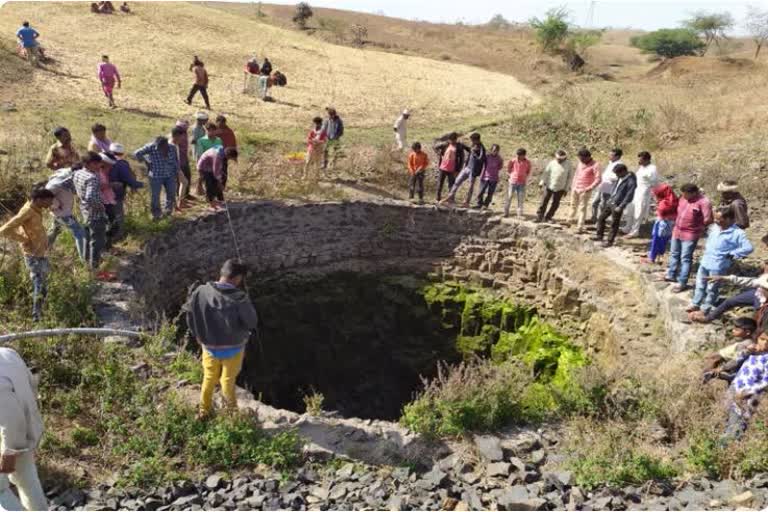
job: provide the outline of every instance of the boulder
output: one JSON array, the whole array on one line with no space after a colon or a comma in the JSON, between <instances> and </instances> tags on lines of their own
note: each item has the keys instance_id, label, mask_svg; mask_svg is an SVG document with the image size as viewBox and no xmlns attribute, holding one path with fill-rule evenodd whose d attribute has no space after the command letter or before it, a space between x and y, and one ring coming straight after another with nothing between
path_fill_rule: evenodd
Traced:
<instances>
[{"instance_id":1,"label":"boulder","mask_svg":"<svg viewBox=\"0 0 768 512\"><path fill-rule=\"evenodd\" d=\"M511 465L508 463L500 462L488 464L486 468L486 475L489 477L507 477L510 473L510 469Z\"/></svg>"},{"instance_id":2,"label":"boulder","mask_svg":"<svg viewBox=\"0 0 768 512\"><path fill-rule=\"evenodd\" d=\"M501 444L501 440L497 437L489 435L474 435L474 441L475 445L480 455L488 461L493 462L503 461L504 455Z\"/></svg>"},{"instance_id":3,"label":"boulder","mask_svg":"<svg viewBox=\"0 0 768 512\"><path fill-rule=\"evenodd\" d=\"M755 500L755 495L750 491L745 491L745 492L732 496L728 501L729 504L736 508L752 508Z\"/></svg>"}]
</instances>

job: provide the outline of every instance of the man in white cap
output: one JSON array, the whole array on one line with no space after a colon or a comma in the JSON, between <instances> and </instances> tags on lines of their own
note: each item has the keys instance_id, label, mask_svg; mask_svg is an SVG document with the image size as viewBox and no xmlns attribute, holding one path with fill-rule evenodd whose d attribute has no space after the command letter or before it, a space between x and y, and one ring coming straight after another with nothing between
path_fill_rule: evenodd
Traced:
<instances>
[{"instance_id":1,"label":"man in white cap","mask_svg":"<svg viewBox=\"0 0 768 512\"><path fill-rule=\"evenodd\" d=\"M196 163L205 151L201 144L201 140L207 136L207 133L205 127L209 118L208 114L204 112L197 112L195 116L196 122L192 130L190 142L192 146L193 156L193 161ZM200 196L204 195L203 186L203 179L198 171L198 176L195 191L196 189L196 195Z\"/></svg>"},{"instance_id":2,"label":"man in white cap","mask_svg":"<svg viewBox=\"0 0 768 512\"><path fill-rule=\"evenodd\" d=\"M395 142L398 150L403 150L407 145L407 121L410 116L408 109L405 109L397 119L393 126L395 134Z\"/></svg>"},{"instance_id":3,"label":"man in white cap","mask_svg":"<svg viewBox=\"0 0 768 512\"><path fill-rule=\"evenodd\" d=\"M123 238L124 234L124 218L125 214L124 207L128 187L134 190L144 187L144 183L137 180L130 166L130 164L125 158L125 150L122 144L113 142L110 146L110 150L108 156L115 162L111 167L109 172L110 182L115 192L115 197L116 203L114 209L114 219L107 234L111 243L115 243Z\"/></svg>"},{"instance_id":4,"label":"man in white cap","mask_svg":"<svg viewBox=\"0 0 768 512\"><path fill-rule=\"evenodd\" d=\"M42 418L37 405L35 385L32 374L19 354L10 348L0 347L0 510L47 510L48 506L35 464L35 451L42 437L44 429ZM11 483L17 487L19 498L10 489Z\"/></svg>"},{"instance_id":5,"label":"man in white cap","mask_svg":"<svg viewBox=\"0 0 768 512\"><path fill-rule=\"evenodd\" d=\"M730 207L734 212L736 221L735 224L742 229L747 229L750 225L748 212L748 208L746 200L738 191L738 185L736 181L730 180L726 180L718 184L717 191L721 193L720 207Z\"/></svg>"}]
</instances>

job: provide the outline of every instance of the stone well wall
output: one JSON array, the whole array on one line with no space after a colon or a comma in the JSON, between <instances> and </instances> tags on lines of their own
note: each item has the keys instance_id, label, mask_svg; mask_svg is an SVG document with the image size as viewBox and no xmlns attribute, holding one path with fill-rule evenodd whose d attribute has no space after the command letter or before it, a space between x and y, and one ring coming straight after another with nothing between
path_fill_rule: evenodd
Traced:
<instances>
[{"instance_id":1,"label":"stone well wall","mask_svg":"<svg viewBox=\"0 0 768 512\"><path fill-rule=\"evenodd\" d=\"M659 361L671 350L678 352L695 348L708 340L711 332L684 324L667 297L617 249L599 251L589 241L550 226L504 219L486 212L440 209L400 202L335 202L310 204L264 202L230 205L230 214L242 256L252 267L251 291L257 293L259 279L278 279L286 274L325 273L337 270L367 272L436 272L438 276L473 281L539 305L553 316L567 315L582 322L581 337L584 343L614 360L639 351L643 359ZM140 304L135 308L144 321L152 320L159 312L174 313L183 300L190 283L215 278L222 261L237 254L226 212L207 215L173 227L171 231L147 243L142 255L133 262L131 280Z\"/></svg>"}]
</instances>

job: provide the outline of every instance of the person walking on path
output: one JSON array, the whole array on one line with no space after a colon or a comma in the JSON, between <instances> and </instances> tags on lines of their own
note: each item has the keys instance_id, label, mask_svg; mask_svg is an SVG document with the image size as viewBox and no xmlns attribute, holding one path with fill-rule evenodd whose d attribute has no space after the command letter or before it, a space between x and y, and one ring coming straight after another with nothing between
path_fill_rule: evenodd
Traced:
<instances>
[{"instance_id":1,"label":"person walking on path","mask_svg":"<svg viewBox=\"0 0 768 512\"><path fill-rule=\"evenodd\" d=\"M687 309L688 313L699 310L706 314L717 305L719 298L720 281L707 278L711 276L717 276L725 274L730 268L735 260L743 259L754 251L753 247L743 230L735 225L735 213L727 206L716 211L714 224L710 226L703 256L700 262L696 278L695 290L691 304Z\"/></svg>"},{"instance_id":2,"label":"person walking on path","mask_svg":"<svg viewBox=\"0 0 768 512\"><path fill-rule=\"evenodd\" d=\"M109 57L106 55L102 55L102 61L98 66L98 75L104 94L108 100L108 106L112 108L116 107L113 95L113 91L116 84L118 89L121 88L121 77L117 68L114 64L109 61Z\"/></svg>"},{"instance_id":3,"label":"person walking on path","mask_svg":"<svg viewBox=\"0 0 768 512\"><path fill-rule=\"evenodd\" d=\"M422 149L420 142L415 142L412 146L412 150L408 158L409 184L409 199L413 200L415 195L416 189L418 189L419 202L423 204L424 198L424 181L426 170L429 164L429 159L427 154Z\"/></svg>"},{"instance_id":4,"label":"person walking on path","mask_svg":"<svg viewBox=\"0 0 768 512\"><path fill-rule=\"evenodd\" d=\"M618 148L614 148L609 154L609 162L603 171L601 177L601 182L598 188L595 189L592 202L592 216L588 223L592 224L596 224L601 208L605 205L613 190L615 184L618 179L613 171L614 167L621 162L623 151Z\"/></svg>"},{"instance_id":5,"label":"person walking on path","mask_svg":"<svg viewBox=\"0 0 768 512\"><path fill-rule=\"evenodd\" d=\"M223 263L218 282L209 282L196 288L183 308L187 318L187 324L191 333L202 347L202 363L204 374L201 390L199 415L205 418L213 411L213 394L217 382L221 384L221 389L227 408L232 410L237 408L235 381L241 369L247 342L251 331L258 327L258 315L247 294L243 289L248 270L245 264L231 259Z\"/></svg>"},{"instance_id":6,"label":"person walking on path","mask_svg":"<svg viewBox=\"0 0 768 512\"><path fill-rule=\"evenodd\" d=\"M88 151L91 151L99 153L104 153L109 151L109 147L112 142L106 135L107 129L103 124L97 123L91 127L92 134L87 147Z\"/></svg>"},{"instance_id":7,"label":"person walking on path","mask_svg":"<svg viewBox=\"0 0 768 512\"><path fill-rule=\"evenodd\" d=\"M656 210L657 218L653 226L647 261L652 264L656 263L657 259L665 253L667 248L668 243L671 238L678 207L678 198L669 184L664 183L652 189L652 192L656 200L657 206Z\"/></svg>"},{"instance_id":8,"label":"person walking on path","mask_svg":"<svg viewBox=\"0 0 768 512\"><path fill-rule=\"evenodd\" d=\"M330 155L330 167L333 168L341 152L341 138L344 134L344 124L342 119L333 106L326 109L328 116L323 125L323 129L326 133L328 138L324 151L323 158L323 170L327 169L329 165L329 153Z\"/></svg>"},{"instance_id":9,"label":"person walking on path","mask_svg":"<svg viewBox=\"0 0 768 512\"><path fill-rule=\"evenodd\" d=\"M557 150L555 153L555 158L548 163L541 177L539 185L543 190L542 200L537 211L537 215L536 222L551 222L560 204L562 197L567 193L572 180L573 173L571 164L567 159L567 153L563 150ZM548 211L547 208L551 199L552 203Z\"/></svg>"},{"instance_id":10,"label":"person walking on path","mask_svg":"<svg viewBox=\"0 0 768 512\"><path fill-rule=\"evenodd\" d=\"M237 148L238 150L237 140L234 131L228 126L226 117L222 115L218 115L216 119L217 135L221 142L224 149L233 149L235 150L234 154L237 155ZM222 181L222 190L226 187L228 179L228 163L229 159L225 159L223 162ZM236 161L237 157L236 155L232 161Z\"/></svg>"},{"instance_id":11,"label":"person walking on path","mask_svg":"<svg viewBox=\"0 0 768 512\"><path fill-rule=\"evenodd\" d=\"M150 168L148 173L151 197L151 212L154 220L159 220L161 215L170 216L174 209L176 199L177 177L179 170L178 153L175 143L181 135L173 135L172 139L174 143L170 143L166 137L161 136L156 138L154 142L148 143L134 153L134 158L141 162L147 162ZM166 196L164 215L161 211L160 197L163 188Z\"/></svg>"},{"instance_id":12,"label":"person walking on path","mask_svg":"<svg viewBox=\"0 0 768 512\"><path fill-rule=\"evenodd\" d=\"M436 197L437 203L441 202L441 196L444 183L447 181L449 191L453 188L458 170L463 169L465 160L465 153L470 149L466 146L458 141L458 134L453 132L448 135L448 140L435 144L434 149L438 156L438 163L439 179Z\"/></svg>"},{"instance_id":13,"label":"person walking on path","mask_svg":"<svg viewBox=\"0 0 768 512\"><path fill-rule=\"evenodd\" d=\"M571 210L569 218L569 222L573 223L575 219L577 223L577 232L583 232L585 222L593 191L601 184L601 172L600 165L593 159L590 151L583 147L577 154L579 161L573 180L571 188L572 192L571 197Z\"/></svg>"},{"instance_id":14,"label":"person walking on path","mask_svg":"<svg viewBox=\"0 0 768 512\"><path fill-rule=\"evenodd\" d=\"M626 234L625 239L638 238L641 226L646 220L650 211L650 206L651 190L658 182L658 174L656 166L651 163L651 155L648 151L643 151L638 154L639 166L636 172L637 184L637 188L632 206L627 210L626 227Z\"/></svg>"},{"instance_id":15,"label":"person walking on path","mask_svg":"<svg viewBox=\"0 0 768 512\"><path fill-rule=\"evenodd\" d=\"M48 510L48 504L36 469L35 453L43 436L44 426L37 402L37 381L23 360L15 350L5 347L0 347L0 447L0 510L24 510L35 511ZM19 494L19 498L10 490L10 483L15 486Z\"/></svg>"},{"instance_id":16,"label":"person walking on path","mask_svg":"<svg viewBox=\"0 0 768 512\"><path fill-rule=\"evenodd\" d=\"M43 223L43 210L50 208L55 198L54 193L43 187L32 189L30 198L16 215L0 227L0 236L18 242L20 245L33 287L33 307L32 318L35 323L41 319L43 303L47 295L47 277L49 273L49 264L47 256L48 248L48 238Z\"/></svg>"},{"instance_id":17,"label":"person walking on path","mask_svg":"<svg viewBox=\"0 0 768 512\"><path fill-rule=\"evenodd\" d=\"M195 77L195 81L186 99L186 103L190 105L196 93L199 92L203 98L205 104L205 108L211 110L208 93L209 78L203 62L195 55L193 62L190 66L190 71L194 72Z\"/></svg>"},{"instance_id":18,"label":"person walking on path","mask_svg":"<svg viewBox=\"0 0 768 512\"><path fill-rule=\"evenodd\" d=\"M465 167L461 171L456 178L454 184L451 188L449 194L441 203L455 202L455 198L461 186L465 181L470 180L470 187L465 201L463 207L469 207L473 194L476 180L482 173L486 162L487 156L486 147L482 144L480 134L476 133L471 133L470 138L471 142Z\"/></svg>"},{"instance_id":19,"label":"person walking on path","mask_svg":"<svg viewBox=\"0 0 768 512\"><path fill-rule=\"evenodd\" d=\"M131 168L129 163L125 158L125 150L123 145L118 143L112 143L110 147L110 153L114 158L115 162L111 167L109 176L115 195L114 217L108 233L109 239L113 245L124 237L125 201L128 188L136 190L144 187L144 183L137 180Z\"/></svg>"},{"instance_id":20,"label":"person walking on path","mask_svg":"<svg viewBox=\"0 0 768 512\"><path fill-rule=\"evenodd\" d=\"M53 134L57 141L49 149L46 159L46 165L49 169L56 170L63 168L70 168L80 162L81 158L73 144L71 134L67 128L63 127L58 127L53 130Z\"/></svg>"},{"instance_id":21,"label":"person walking on path","mask_svg":"<svg viewBox=\"0 0 768 512\"><path fill-rule=\"evenodd\" d=\"M397 150L403 150L407 145L407 122L410 116L409 110L405 108L395 122L393 127L395 135L395 142Z\"/></svg>"},{"instance_id":22,"label":"person walking on path","mask_svg":"<svg viewBox=\"0 0 768 512\"><path fill-rule=\"evenodd\" d=\"M486 162L485 167L480 177L481 186L477 198L477 209L489 208L499 182L499 176L504 164L504 160L500 153L500 146L494 143L486 157Z\"/></svg>"},{"instance_id":23,"label":"person walking on path","mask_svg":"<svg viewBox=\"0 0 768 512\"><path fill-rule=\"evenodd\" d=\"M617 177L617 181L611 194L605 204L598 218L596 235L592 240L602 242L604 247L609 247L613 245L618 234L622 216L626 207L633 201L636 187L636 176L628 171L627 167L623 164L618 164L612 168ZM605 232L605 224L609 216L611 219L611 232L608 240L603 242Z\"/></svg>"},{"instance_id":24,"label":"person walking on path","mask_svg":"<svg viewBox=\"0 0 768 512\"><path fill-rule=\"evenodd\" d=\"M699 239L707 228L714 220L711 202L699 189L695 184L686 184L681 187L682 196L679 200L678 208L670 246L670 254L666 274L663 280L667 282L677 282L672 291L676 293L680 293L688 288L688 280L693 260L693 255Z\"/></svg>"},{"instance_id":25,"label":"person walking on path","mask_svg":"<svg viewBox=\"0 0 768 512\"><path fill-rule=\"evenodd\" d=\"M738 182L731 180L727 180L718 184L717 191L721 193L721 198L719 207L730 207L734 213L737 226L745 230L749 228L750 222L748 212L748 206L746 200L738 191Z\"/></svg>"},{"instance_id":26,"label":"person walking on path","mask_svg":"<svg viewBox=\"0 0 768 512\"><path fill-rule=\"evenodd\" d=\"M74 185L80 201L80 207L85 227L85 259L91 269L95 270L100 266L102 252L106 244L107 219L106 210L101 197L101 186L99 174L104 163L100 154L89 151L83 162L83 166L75 171L73 178Z\"/></svg>"},{"instance_id":27,"label":"person walking on path","mask_svg":"<svg viewBox=\"0 0 768 512\"><path fill-rule=\"evenodd\" d=\"M313 174L319 169L323 155L325 146L327 139L327 134L323 129L323 119L316 116L313 120L313 126L307 136L307 146L304 170L303 176L306 180L309 176L309 171L312 170Z\"/></svg>"},{"instance_id":28,"label":"person walking on path","mask_svg":"<svg viewBox=\"0 0 768 512\"><path fill-rule=\"evenodd\" d=\"M227 160L236 160L238 155L237 149L230 147L225 149L220 146L216 146L209 149L201 156L197 163L197 168L203 177L205 186L206 196L212 210L216 210L223 207L224 197L224 168Z\"/></svg>"},{"instance_id":29,"label":"person walking on path","mask_svg":"<svg viewBox=\"0 0 768 512\"><path fill-rule=\"evenodd\" d=\"M51 209L54 219L48 234L48 246L52 248L62 229L67 228L71 233L75 242L77 252L81 260L85 261L85 232L82 226L74 214L75 187L73 181L74 170L81 167L81 164L75 164L75 169L69 168L58 169L50 178L44 187L54 193L55 197Z\"/></svg>"},{"instance_id":30,"label":"person walking on path","mask_svg":"<svg viewBox=\"0 0 768 512\"><path fill-rule=\"evenodd\" d=\"M527 151L523 148L519 148L516 152L516 158L511 160L508 165L508 181L507 196L504 209L504 216L508 218L511 206L512 196L515 195L516 199L516 217L522 219L526 192L527 182L532 170L532 164L527 158Z\"/></svg>"},{"instance_id":31,"label":"person walking on path","mask_svg":"<svg viewBox=\"0 0 768 512\"><path fill-rule=\"evenodd\" d=\"M175 124L174 129L179 133L177 148L179 163L179 174L177 175L179 186L177 193L177 208L180 210L187 207L189 199L193 199L190 193L191 179L191 167L189 157L190 151L188 129L189 125L186 120L180 119ZM173 130L170 137L173 138Z\"/></svg>"}]
</instances>

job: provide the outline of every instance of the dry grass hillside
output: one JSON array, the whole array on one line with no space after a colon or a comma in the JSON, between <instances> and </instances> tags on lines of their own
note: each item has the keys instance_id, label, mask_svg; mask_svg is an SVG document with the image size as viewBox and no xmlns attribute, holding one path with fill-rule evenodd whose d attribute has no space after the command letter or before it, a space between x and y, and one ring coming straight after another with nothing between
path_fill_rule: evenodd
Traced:
<instances>
[{"instance_id":1,"label":"dry grass hillside","mask_svg":"<svg viewBox=\"0 0 768 512\"><path fill-rule=\"evenodd\" d=\"M294 31L287 31L261 22L257 17L221 11L198 3L137 3L134 15L101 16L90 14L85 3L15 3L3 6L0 29L7 45L22 19L29 19L42 34L41 40L58 63L51 69L26 77L27 87L11 87L3 91L3 99L14 101L20 109L55 109L64 105L102 106L103 98L94 72L101 54L109 54L123 74L124 86L118 93L119 104L129 111L147 116L188 116L191 110L183 101L192 82L188 67L194 54L206 62L211 77L210 92L213 109L226 113L239 123L282 128L303 127L329 103L338 106L351 126L368 128L391 123L404 106L423 113L434 124L466 116L468 111L477 116L499 116L533 93L510 75L478 70L469 71L464 66L415 57L376 52L366 52L326 43ZM288 76L288 87L274 91L277 103L265 104L242 92L244 62L254 51L271 56L274 65Z\"/></svg>"}]
</instances>

